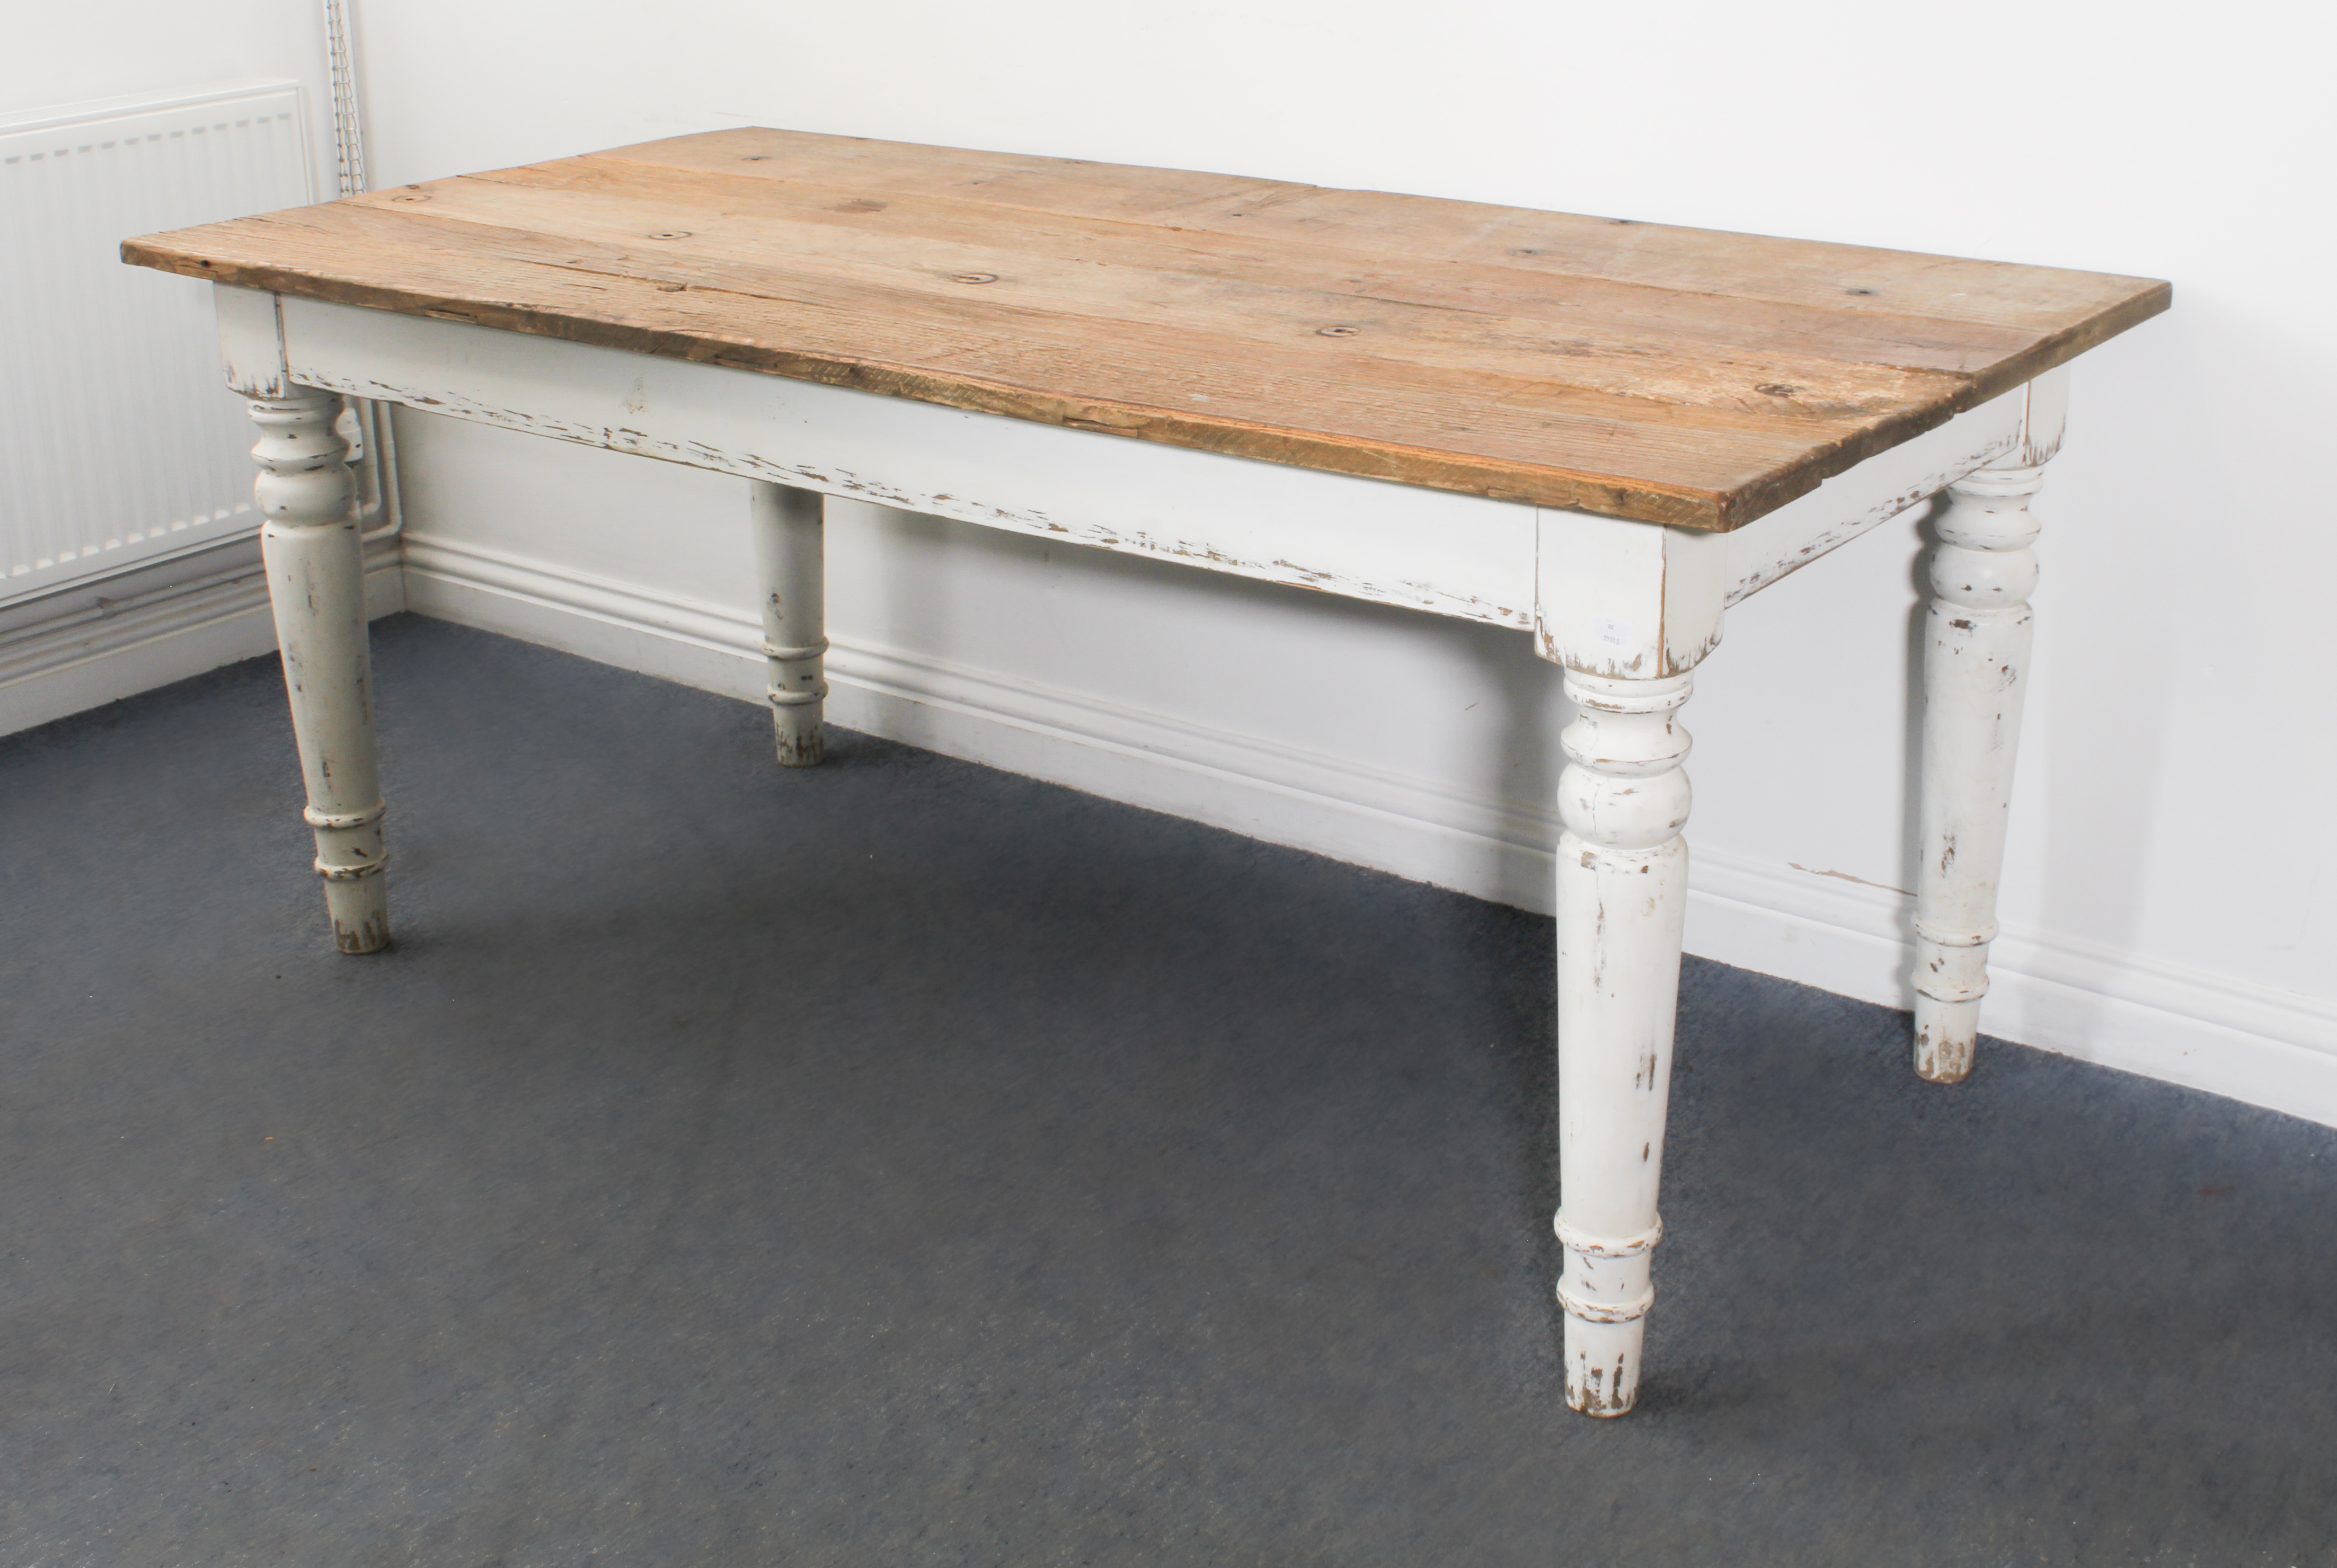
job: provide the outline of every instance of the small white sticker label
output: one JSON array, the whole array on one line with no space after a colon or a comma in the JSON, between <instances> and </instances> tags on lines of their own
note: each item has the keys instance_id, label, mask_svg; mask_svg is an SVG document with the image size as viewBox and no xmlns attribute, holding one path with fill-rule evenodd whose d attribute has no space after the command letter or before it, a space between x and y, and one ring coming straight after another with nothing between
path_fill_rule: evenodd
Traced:
<instances>
[{"instance_id":1,"label":"small white sticker label","mask_svg":"<svg viewBox=\"0 0 2337 1568\"><path fill-rule=\"evenodd\" d=\"M1593 637L1602 644L1618 649L1628 648L1635 642L1629 622L1609 618L1595 619L1592 624Z\"/></svg>"}]
</instances>

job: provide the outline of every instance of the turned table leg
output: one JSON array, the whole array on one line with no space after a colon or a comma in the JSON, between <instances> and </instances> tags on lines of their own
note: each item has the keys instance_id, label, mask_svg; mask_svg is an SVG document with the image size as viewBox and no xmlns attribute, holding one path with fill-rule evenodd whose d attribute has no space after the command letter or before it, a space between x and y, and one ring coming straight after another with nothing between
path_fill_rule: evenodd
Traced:
<instances>
[{"instance_id":1,"label":"turned table leg","mask_svg":"<svg viewBox=\"0 0 2337 1568\"><path fill-rule=\"evenodd\" d=\"M1645 1315L1653 1300L1649 1256L1662 1231L1657 1210L1687 887L1687 848L1681 835L1691 800L1683 762L1690 738L1673 720L1691 690L1688 673L1639 681L1568 672L1564 681L1578 714L1560 737L1568 760L1558 790L1562 829L1557 850L1558 1052L1561 1205L1554 1226L1565 1251L1557 1295L1564 1311L1565 1399L1576 1411L1613 1416L1630 1410L1638 1392Z\"/></svg>"},{"instance_id":2,"label":"turned table leg","mask_svg":"<svg viewBox=\"0 0 2337 1568\"><path fill-rule=\"evenodd\" d=\"M758 565L763 591L762 615L777 760L786 767L811 767L824 760L823 702L828 690L824 675L824 656L828 645L824 631L824 495L815 492L758 480L753 485L752 509Z\"/></svg>"},{"instance_id":3,"label":"turned table leg","mask_svg":"<svg viewBox=\"0 0 2337 1568\"><path fill-rule=\"evenodd\" d=\"M385 807L378 780L360 543L347 445L334 428L343 403L335 394L291 386L286 397L253 398L248 407L262 435L253 448L264 562L308 797L304 816L312 829L337 947L350 955L378 951L389 944L382 827Z\"/></svg>"},{"instance_id":4,"label":"turned table leg","mask_svg":"<svg viewBox=\"0 0 2337 1568\"><path fill-rule=\"evenodd\" d=\"M1988 988L1985 955L1997 932L1994 915L2031 639L2030 595L2039 572L2030 545L2039 530L2028 504L2042 484L2039 466L2004 465L1980 469L1951 487L1927 570L1931 594L1926 614L1916 936L1914 1069L1926 1079L1952 1083L1969 1073L1979 1031L1980 999Z\"/></svg>"}]
</instances>

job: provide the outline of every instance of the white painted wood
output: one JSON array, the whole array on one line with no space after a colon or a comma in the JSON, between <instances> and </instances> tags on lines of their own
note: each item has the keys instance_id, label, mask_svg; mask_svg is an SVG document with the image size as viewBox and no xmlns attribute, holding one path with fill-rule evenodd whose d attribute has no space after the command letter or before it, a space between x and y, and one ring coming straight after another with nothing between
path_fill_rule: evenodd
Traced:
<instances>
[{"instance_id":1,"label":"white painted wood","mask_svg":"<svg viewBox=\"0 0 2337 1568\"><path fill-rule=\"evenodd\" d=\"M1732 605L1907 510L1924 504L1969 472L2013 450L2021 439L2030 392L2022 387L1957 416L1953 420L1870 458L1810 493L1728 534L1728 603ZM2039 379L2066 386L2066 367Z\"/></svg>"},{"instance_id":2,"label":"white painted wood","mask_svg":"<svg viewBox=\"0 0 2337 1568\"><path fill-rule=\"evenodd\" d=\"M249 409L262 434L252 453L259 468L254 498L263 515L262 550L308 798L304 817L312 828L337 944L343 953L370 953L388 946L382 801L376 750L360 544L347 447L337 429L342 399L329 393L298 387L288 397L251 399Z\"/></svg>"},{"instance_id":3,"label":"white painted wood","mask_svg":"<svg viewBox=\"0 0 2337 1568\"><path fill-rule=\"evenodd\" d=\"M2019 462L2030 466L2042 466L2058 455L2064 436L2072 366L2063 365L2039 377L2021 390L2022 417Z\"/></svg>"},{"instance_id":4,"label":"white painted wood","mask_svg":"<svg viewBox=\"0 0 2337 1568\"><path fill-rule=\"evenodd\" d=\"M767 696L772 710L777 761L787 767L814 767L824 760L823 703L829 692L823 668L828 643L825 629L824 498L820 493L758 480L752 485L751 511L761 592L762 648L768 671Z\"/></svg>"},{"instance_id":5,"label":"white painted wood","mask_svg":"<svg viewBox=\"0 0 2337 1568\"><path fill-rule=\"evenodd\" d=\"M1568 760L1558 791L1561 829L1556 855L1558 1061L1561 1203L1554 1224L1565 1252L1557 1296L1564 1313L1565 1396L1570 1407L1591 1416L1619 1416L1633 1407L1640 1377L1645 1317L1653 1299L1649 1256L1662 1231L1657 1210L1689 865L1682 832L1691 803L1682 764L1690 739L1674 719L1694 679L1686 673L1633 681L1568 671L1564 684L1578 715L1560 738Z\"/></svg>"},{"instance_id":6,"label":"white painted wood","mask_svg":"<svg viewBox=\"0 0 2337 1568\"><path fill-rule=\"evenodd\" d=\"M1720 641L1727 581L1727 535L1613 519L1569 510L1543 509L1538 512L1534 640L1540 655L1578 671L1628 679L1682 673L1698 663Z\"/></svg>"},{"instance_id":7,"label":"white painted wood","mask_svg":"<svg viewBox=\"0 0 2337 1568\"><path fill-rule=\"evenodd\" d=\"M286 365L279 299L275 294L216 286L212 290L224 380L229 389L249 398L277 399L295 396L293 379Z\"/></svg>"},{"instance_id":8,"label":"white painted wood","mask_svg":"<svg viewBox=\"0 0 2337 1568\"><path fill-rule=\"evenodd\" d=\"M1954 485L1936 525L1940 542L1929 560L1923 671L1924 698L1915 929L1915 1068L1925 1079L1951 1083L1968 1075L1979 1031L1980 998L1987 991L1987 946L1996 935L1995 909L2032 633L2029 600L2039 573L2031 544L2039 530L2028 504L2042 484L2039 467L2016 463L1980 469Z\"/></svg>"},{"instance_id":9,"label":"white painted wood","mask_svg":"<svg viewBox=\"0 0 2337 1568\"><path fill-rule=\"evenodd\" d=\"M285 365L280 319L276 295L249 290L216 287L212 289L221 369L229 389L249 397L278 398L297 395L297 384ZM348 458L357 483L357 514L368 538L394 533L401 526L397 496L394 425L386 407L362 399L346 399L337 428L350 448Z\"/></svg>"}]
</instances>

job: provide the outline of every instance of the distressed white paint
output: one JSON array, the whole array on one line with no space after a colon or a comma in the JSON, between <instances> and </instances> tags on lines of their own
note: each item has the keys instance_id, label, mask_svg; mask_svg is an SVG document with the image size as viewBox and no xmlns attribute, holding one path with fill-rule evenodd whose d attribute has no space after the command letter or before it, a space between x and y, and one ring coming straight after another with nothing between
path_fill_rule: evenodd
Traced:
<instances>
[{"instance_id":1,"label":"distressed white paint","mask_svg":"<svg viewBox=\"0 0 2337 1568\"><path fill-rule=\"evenodd\" d=\"M1581 672L1645 679L1693 669L1719 642L1728 583L1727 535L1634 523L1568 510L1542 509L1538 514L1534 642L1540 656Z\"/></svg>"},{"instance_id":2,"label":"distressed white paint","mask_svg":"<svg viewBox=\"0 0 2337 1568\"><path fill-rule=\"evenodd\" d=\"M823 703L829 691L823 669L826 650L825 603L824 495L816 492L758 480L751 486L752 524L762 595L763 652L769 671L766 694L772 710L777 759L785 767L811 767L824 760Z\"/></svg>"},{"instance_id":3,"label":"distressed white paint","mask_svg":"<svg viewBox=\"0 0 2337 1568\"><path fill-rule=\"evenodd\" d=\"M1560 735L1567 762L1559 779L1555 883L1560 1206L1554 1226L1564 1254L1556 1294L1564 1315L1564 1389L1569 1406L1589 1416L1615 1416L1632 1409L1638 1393L1646 1316L1652 1303L1651 1253L1662 1231L1657 1208L1688 887L1688 734L1675 716L1690 693L1692 670L1719 644L1732 577L1728 536L1546 508L1539 512L1534 643L1540 656L1561 664L1575 718Z\"/></svg>"},{"instance_id":4,"label":"distressed white paint","mask_svg":"<svg viewBox=\"0 0 2337 1568\"><path fill-rule=\"evenodd\" d=\"M285 397L250 399L249 410L262 435L254 447L256 503L263 516L262 550L308 798L304 817L315 832L317 869L323 879L337 945L345 954L372 953L388 945L382 799L376 751L361 549L347 443L336 429L343 408L338 396L296 387Z\"/></svg>"},{"instance_id":5,"label":"distressed white paint","mask_svg":"<svg viewBox=\"0 0 2337 1568\"><path fill-rule=\"evenodd\" d=\"M253 398L281 398L292 395L293 379L285 363L283 338L277 296L267 292L229 288L212 289L223 377L228 388Z\"/></svg>"},{"instance_id":6,"label":"distressed white paint","mask_svg":"<svg viewBox=\"0 0 2337 1568\"><path fill-rule=\"evenodd\" d=\"M1924 613L1923 689L1914 935L1915 1070L1933 1082L1958 1083L1969 1074L1980 1028L1980 999L1989 988L1986 956L1998 931L1995 915L2033 637L2029 597L2039 574L2031 545L2039 531L2028 503L2042 485L2041 467L2059 451L2066 421L2068 371L2064 368L2039 377L2013 397L2021 418L2009 452L1950 485L1925 572L1931 596Z\"/></svg>"},{"instance_id":7,"label":"distressed white paint","mask_svg":"<svg viewBox=\"0 0 2337 1568\"><path fill-rule=\"evenodd\" d=\"M2014 396L2019 402L2021 419L2019 461L2029 466L2041 466L2058 456L2064 437L2068 401L2071 368L2066 365L2042 374Z\"/></svg>"},{"instance_id":8,"label":"distressed white paint","mask_svg":"<svg viewBox=\"0 0 2337 1568\"><path fill-rule=\"evenodd\" d=\"M1661 1231L1657 1210L1687 887L1687 848L1680 834L1690 810L1690 788L1681 766L1691 741L1674 716L1691 691L1688 673L1629 681L1569 671L1564 681L1578 715L1560 738L1569 762L1560 779L1556 873L1559 1117L1561 1196L1555 1227L1565 1252L1557 1296L1564 1312L1565 1396L1571 1408L1594 1416L1622 1415L1636 1402L1646 1316L1653 1299L1649 1257Z\"/></svg>"},{"instance_id":9,"label":"distressed white paint","mask_svg":"<svg viewBox=\"0 0 2337 1568\"><path fill-rule=\"evenodd\" d=\"M1728 602L1731 605L1940 493L1958 477L2011 450L2020 439L2029 391L2021 387L1882 453L1727 536ZM2039 380L2066 388L2067 368L2046 373Z\"/></svg>"},{"instance_id":10,"label":"distressed white paint","mask_svg":"<svg viewBox=\"0 0 2337 1568\"><path fill-rule=\"evenodd\" d=\"M1939 540L1927 566L1931 596L1925 616L1923 721L1916 912L1916 1070L1928 1079L1953 1083L1968 1075L1979 1031L1980 997L1987 991L1986 948L1996 934L1995 909L2031 642L2030 595L2039 574L2031 544L2039 531L2028 503L2042 484L2039 467L2017 464L1981 469L1956 484L1936 524Z\"/></svg>"}]
</instances>

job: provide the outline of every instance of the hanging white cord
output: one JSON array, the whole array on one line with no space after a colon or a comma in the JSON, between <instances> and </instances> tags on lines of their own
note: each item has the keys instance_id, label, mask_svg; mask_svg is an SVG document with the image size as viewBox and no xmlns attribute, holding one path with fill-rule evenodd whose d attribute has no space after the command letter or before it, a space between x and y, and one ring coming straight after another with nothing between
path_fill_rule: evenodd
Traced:
<instances>
[{"instance_id":1,"label":"hanging white cord","mask_svg":"<svg viewBox=\"0 0 2337 1568\"><path fill-rule=\"evenodd\" d=\"M355 44L346 0L322 0L332 103L338 196L346 198L362 193L368 188L356 81ZM401 525L393 426L388 407L368 400L349 398L350 417L369 457L376 493L376 523L364 535L368 540L394 535Z\"/></svg>"}]
</instances>

